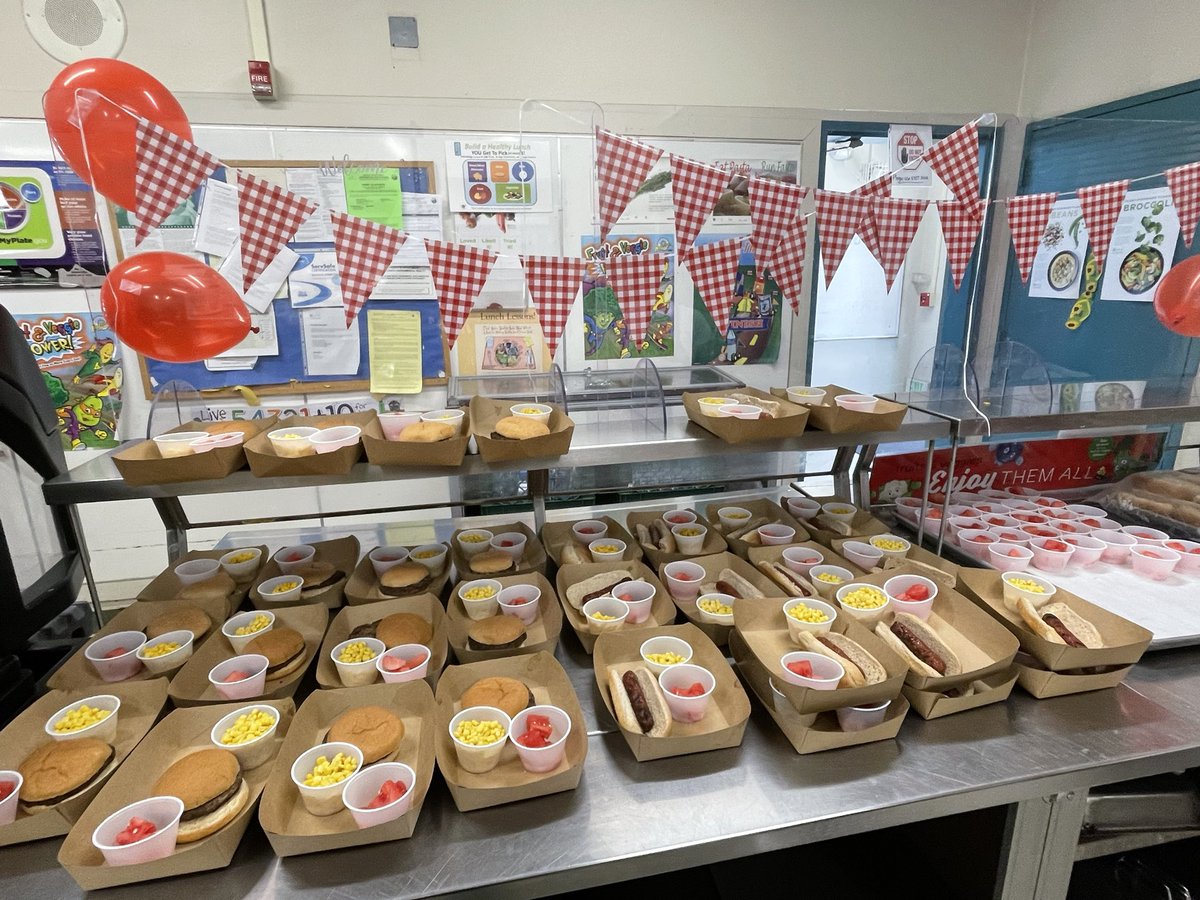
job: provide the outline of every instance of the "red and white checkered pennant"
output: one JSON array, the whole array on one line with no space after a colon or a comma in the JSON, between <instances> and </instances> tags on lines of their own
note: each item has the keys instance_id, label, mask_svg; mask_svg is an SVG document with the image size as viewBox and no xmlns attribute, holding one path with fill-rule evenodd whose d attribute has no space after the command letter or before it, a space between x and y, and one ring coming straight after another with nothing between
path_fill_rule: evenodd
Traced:
<instances>
[{"instance_id":1,"label":"red and white checkered pennant","mask_svg":"<svg viewBox=\"0 0 1200 900\"><path fill-rule=\"evenodd\" d=\"M663 153L662 149L646 145L626 137L596 128L596 153L599 194L600 236L603 241L655 164Z\"/></svg>"},{"instance_id":2,"label":"red and white checkered pennant","mask_svg":"<svg viewBox=\"0 0 1200 900\"><path fill-rule=\"evenodd\" d=\"M870 208L871 200L866 197L819 189L815 189L817 233L820 241L820 254L824 269L825 284L828 288L857 229Z\"/></svg>"},{"instance_id":3,"label":"red and white checkered pennant","mask_svg":"<svg viewBox=\"0 0 1200 900\"><path fill-rule=\"evenodd\" d=\"M807 218L801 218L789 224L785 229L780 242L776 249L771 274L783 294L789 301L794 315L798 315L803 282L803 271L807 240Z\"/></svg>"},{"instance_id":4,"label":"red and white checkered pennant","mask_svg":"<svg viewBox=\"0 0 1200 900\"><path fill-rule=\"evenodd\" d=\"M725 240L694 246L684 258L684 263L693 282L700 294L717 330L722 337L726 334L734 297L742 240L741 236Z\"/></svg>"},{"instance_id":5,"label":"red and white checkered pennant","mask_svg":"<svg viewBox=\"0 0 1200 900\"><path fill-rule=\"evenodd\" d=\"M944 200L936 202L942 231L946 246L947 260L950 267L956 290L961 287L962 281L971 258L982 223L986 203L982 199L973 201Z\"/></svg>"},{"instance_id":6,"label":"red and white checkered pennant","mask_svg":"<svg viewBox=\"0 0 1200 900\"><path fill-rule=\"evenodd\" d=\"M1053 207L1057 198L1057 193L1050 192L1036 194L1016 196L1007 199L1005 203L1008 222L1020 276L1023 283L1028 282L1037 250Z\"/></svg>"},{"instance_id":7,"label":"red and white checkered pennant","mask_svg":"<svg viewBox=\"0 0 1200 900\"><path fill-rule=\"evenodd\" d=\"M770 267L775 250L779 243L784 229L798 217L800 207L807 193L807 187L771 179L751 178L749 182L749 196L752 231L750 240L758 273L762 276Z\"/></svg>"},{"instance_id":8,"label":"red and white checkered pennant","mask_svg":"<svg viewBox=\"0 0 1200 900\"><path fill-rule=\"evenodd\" d=\"M1114 227L1119 216L1129 183L1128 179L1080 188L1076 192L1080 202L1083 218L1098 269L1102 271Z\"/></svg>"},{"instance_id":9,"label":"red and white checkered pennant","mask_svg":"<svg viewBox=\"0 0 1200 900\"><path fill-rule=\"evenodd\" d=\"M439 298L439 307L449 346L453 347L464 324L498 257L496 253L482 248L444 242L426 238L425 243L435 285Z\"/></svg>"},{"instance_id":10,"label":"red and white checkered pennant","mask_svg":"<svg viewBox=\"0 0 1200 900\"><path fill-rule=\"evenodd\" d=\"M716 203L729 182L729 173L711 166L683 157L670 155L671 185L674 207L674 226L677 258L682 258L691 247Z\"/></svg>"},{"instance_id":11,"label":"red and white checkered pennant","mask_svg":"<svg viewBox=\"0 0 1200 900\"><path fill-rule=\"evenodd\" d=\"M615 292L627 329L628 339L633 348L640 347L648 330L654 303L668 262L668 255L660 253L638 255L624 254L609 258L604 261L605 274L608 286Z\"/></svg>"},{"instance_id":12,"label":"red and white checkered pennant","mask_svg":"<svg viewBox=\"0 0 1200 900\"><path fill-rule=\"evenodd\" d=\"M888 198L872 200L872 218L879 241L881 265L884 271L886 288L890 291L913 238L920 225L928 204L926 200Z\"/></svg>"},{"instance_id":13,"label":"red and white checkered pennant","mask_svg":"<svg viewBox=\"0 0 1200 900\"><path fill-rule=\"evenodd\" d=\"M299 227L318 208L316 203L254 176L238 172L240 238L243 274L243 289L248 290L287 242L292 238Z\"/></svg>"},{"instance_id":14,"label":"red and white checkered pennant","mask_svg":"<svg viewBox=\"0 0 1200 900\"><path fill-rule=\"evenodd\" d=\"M144 119L139 119L136 133L135 156L136 165L134 194L136 199L135 215L138 221L134 245L140 244L153 228L157 227L214 171L221 165L219 160L188 141Z\"/></svg>"},{"instance_id":15,"label":"red and white checkered pennant","mask_svg":"<svg viewBox=\"0 0 1200 900\"><path fill-rule=\"evenodd\" d=\"M973 200L979 196L979 156L978 127L974 122L963 127L936 143L924 153L923 158L959 200Z\"/></svg>"},{"instance_id":16,"label":"red and white checkered pennant","mask_svg":"<svg viewBox=\"0 0 1200 900\"><path fill-rule=\"evenodd\" d=\"M402 232L390 227L335 211L330 211L333 238L347 327L350 326L408 236Z\"/></svg>"},{"instance_id":17,"label":"red and white checkered pennant","mask_svg":"<svg viewBox=\"0 0 1200 900\"><path fill-rule=\"evenodd\" d=\"M564 330L567 320L587 267L587 261L581 258L533 255L524 255L520 257L525 274L526 281L552 360Z\"/></svg>"},{"instance_id":18,"label":"red and white checkered pennant","mask_svg":"<svg viewBox=\"0 0 1200 900\"><path fill-rule=\"evenodd\" d=\"M881 175L852 191L855 195L874 198L886 198L892 196L892 173L888 172Z\"/></svg>"},{"instance_id":19,"label":"red and white checkered pennant","mask_svg":"<svg viewBox=\"0 0 1200 900\"><path fill-rule=\"evenodd\" d=\"M1186 247L1191 248L1197 223L1200 218L1200 162L1195 162L1168 169L1165 175L1180 224L1181 234Z\"/></svg>"}]
</instances>

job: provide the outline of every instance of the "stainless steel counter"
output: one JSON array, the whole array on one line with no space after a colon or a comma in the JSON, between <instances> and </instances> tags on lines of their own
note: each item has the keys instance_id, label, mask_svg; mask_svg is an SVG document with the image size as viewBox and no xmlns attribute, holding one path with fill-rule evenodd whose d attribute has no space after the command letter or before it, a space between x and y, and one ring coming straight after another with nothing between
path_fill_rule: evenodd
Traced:
<instances>
[{"instance_id":1,"label":"stainless steel counter","mask_svg":"<svg viewBox=\"0 0 1200 900\"><path fill-rule=\"evenodd\" d=\"M1037 801L1043 796L1200 764L1200 650L1155 654L1134 669L1127 685L1107 691L1037 702L1017 689L1009 702L929 722L910 716L896 741L798 757L756 702L742 748L637 764L598 700L588 658L570 637L558 653L571 674L589 722L589 755L578 791L467 814L457 813L441 780L436 779L411 840L279 861L254 824L229 869L187 877L170 888L217 896L364 898L414 896L487 890L488 896L526 897L621 880L991 806ZM8 897L75 896L81 892L55 861L57 840L0 850L0 885ZM162 897L163 884L150 883L107 892L113 897ZM1046 842L1044 833L1031 841L1036 854Z\"/></svg>"}]
</instances>

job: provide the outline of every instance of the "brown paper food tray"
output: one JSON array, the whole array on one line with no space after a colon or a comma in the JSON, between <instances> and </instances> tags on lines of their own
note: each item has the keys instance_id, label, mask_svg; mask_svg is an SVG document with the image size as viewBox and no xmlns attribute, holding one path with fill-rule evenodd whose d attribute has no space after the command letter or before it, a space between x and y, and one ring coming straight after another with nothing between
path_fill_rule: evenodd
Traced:
<instances>
[{"instance_id":1,"label":"brown paper food tray","mask_svg":"<svg viewBox=\"0 0 1200 900\"><path fill-rule=\"evenodd\" d=\"M782 562L783 551L795 547L811 549L821 553L824 558L824 564L843 567L857 575L863 571L826 545L811 540L796 544L761 547L751 547L747 555L749 564L756 567L759 561ZM775 585L774 589L779 595L783 595L784 588Z\"/></svg>"},{"instance_id":2,"label":"brown paper food tray","mask_svg":"<svg viewBox=\"0 0 1200 900\"><path fill-rule=\"evenodd\" d=\"M491 437L497 421L510 415L511 402L494 400L480 396L473 396L469 406L470 428L475 437L479 452L485 462L491 463L527 459L559 457L569 452L575 424L556 404L549 404L553 410L547 423L550 430L549 435L519 440L500 439Z\"/></svg>"},{"instance_id":3,"label":"brown paper food tray","mask_svg":"<svg viewBox=\"0 0 1200 900\"><path fill-rule=\"evenodd\" d=\"M726 390L683 394L683 403L689 419L694 423L730 444L779 439L799 436L804 432L809 416L807 408L790 402L785 398L781 400L751 386ZM699 401L702 397L727 396L733 393L740 393L780 402L780 415L776 418L747 420L730 417L705 416L701 409Z\"/></svg>"},{"instance_id":4,"label":"brown paper food tray","mask_svg":"<svg viewBox=\"0 0 1200 900\"><path fill-rule=\"evenodd\" d=\"M141 601L163 601L174 600L183 586L173 568L183 562L198 559L219 559L232 550L217 550L191 550L167 567L139 592L137 599ZM256 545L246 544L233 549L257 549L261 551L260 564L253 576L240 582L235 582L235 590L229 597L223 618L227 617L240 607L247 597L252 584L258 581L264 568L269 563L270 551L266 545Z\"/></svg>"},{"instance_id":5,"label":"brown paper food tray","mask_svg":"<svg viewBox=\"0 0 1200 900\"><path fill-rule=\"evenodd\" d=\"M845 732L840 729L834 711L825 711L812 718L790 710L776 711L770 687L768 671L745 646L740 636L735 632L731 639L739 671L753 692L796 751L801 755L895 739L909 709L909 701L902 695L892 698L885 720L875 727L856 732Z\"/></svg>"},{"instance_id":6,"label":"brown paper food tray","mask_svg":"<svg viewBox=\"0 0 1200 900\"><path fill-rule=\"evenodd\" d=\"M427 683L421 680L397 684L378 684L335 691L316 691L302 704L279 751L260 802L259 820L276 855L284 857L409 838L413 833L431 782L434 766L434 698ZM344 711L364 705L380 705L399 715L406 729L394 759L410 766L416 774L411 810L391 822L364 829L357 828L349 811L344 809L330 816L314 816L308 813L290 776L291 765L300 754L325 740L329 725Z\"/></svg>"},{"instance_id":7,"label":"brown paper food tray","mask_svg":"<svg viewBox=\"0 0 1200 900\"><path fill-rule=\"evenodd\" d=\"M420 616L431 624L434 633L429 643L430 659L425 679L432 689L448 659L447 619L440 600L434 593L423 593L412 597L394 598L373 603L343 608L331 621L319 651L315 678L322 689L345 689L330 654L333 648L346 639L355 627L373 622L396 613L412 613ZM378 675L375 683L384 683Z\"/></svg>"},{"instance_id":8,"label":"brown paper food tray","mask_svg":"<svg viewBox=\"0 0 1200 900\"><path fill-rule=\"evenodd\" d=\"M526 642L515 649L491 650L476 650L468 648L468 632L472 622L456 592L448 599L446 608L448 640L458 663L464 664L517 655L527 655L543 651L553 654L558 642L563 622L562 609L553 587L543 574L535 572L522 575L503 576L496 579L504 588L516 585L534 585L542 591L538 604L539 614L533 623L526 628Z\"/></svg>"},{"instance_id":9,"label":"brown paper food tray","mask_svg":"<svg viewBox=\"0 0 1200 900\"><path fill-rule=\"evenodd\" d=\"M527 539L524 553L514 569L505 571L504 575L522 574L536 571L545 574L547 562L547 554L541 542L533 531L523 522L517 521L501 525L490 526L485 529L495 535L514 533L524 534ZM474 528L464 528L455 530L449 542L450 548L450 556L453 561L458 582L495 577L489 575L474 573L470 568L468 559L459 546L457 539L462 531L479 530Z\"/></svg>"},{"instance_id":10,"label":"brown paper food tray","mask_svg":"<svg viewBox=\"0 0 1200 900\"><path fill-rule=\"evenodd\" d=\"M279 714L272 759L242 773L251 794L245 806L231 822L213 834L196 841L178 845L172 856L151 862L122 866L109 866L91 842L92 833L106 817L126 805L151 796L152 786L171 764L191 752L212 747L210 732L218 720L246 704L229 703L211 707L173 711L158 724L130 756L129 760L106 785L71 830L59 851L58 860L85 891L223 868L229 865L252 818L282 738L286 735L295 710L293 701L286 699L269 703Z\"/></svg>"},{"instance_id":11,"label":"brown paper food tray","mask_svg":"<svg viewBox=\"0 0 1200 900\"><path fill-rule=\"evenodd\" d=\"M550 653L540 652L532 655L509 657L447 668L437 688L436 731L435 745L438 765L460 813L575 789L581 778L588 747L585 721L569 677ZM535 705L553 705L565 710L572 722L564 760L555 771L544 774L527 773L521 765L515 747L508 742L496 768L487 773L473 774L461 770L448 728L453 715L462 708L458 698L477 680L491 676L505 676L523 681L533 693Z\"/></svg>"},{"instance_id":12,"label":"brown paper food tray","mask_svg":"<svg viewBox=\"0 0 1200 900\"><path fill-rule=\"evenodd\" d=\"M328 609L335 609L342 606L349 577L357 565L360 549L358 537L349 536L338 539L310 542L315 551L314 561L327 562L343 573L342 577L326 588L308 598L284 603L266 600L259 594L258 587L265 581L283 574L275 559L270 559L259 572L249 592L249 599L255 609L277 611L291 607L321 605Z\"/></svg>"},{"instance_id":13,"label":"brown paper food tray","mask_svg":"<svg viewBox=\"0 0 1200 900\"><path fill-rule=\"evenodd\" d=\"M1106 671L1094 674L1074 674L1045 670L1030 657L1020 653L1016 662L1017 680L1021 687L1038 700L1116 687L1125 679L1134 664L1105 667Z\"/></svg>"},{"instance_id":14,"label":"brown paper food tray","mask_svg":"<svg viewBox=\"0 0 1200 900\"><path fill-rule=\"evenodd\" d=\"M382 593L379 588L379 579L370 560L368 551L357 564L345 585L344 594L347 605L354 606L376 603L397 598L391 597ZM450 578L451 560L448 550L441 574L435 576L422 593L428 593L440 598L444 596L445 590Z\"/></svg>"},{"instance_id":15,"label":"brown paper food tray","mask_svg":"<svg viewBox=\"0 0 1200 900\"><path fill-rule=\"evenodd\" d=\"M306 651L306 662L296 671L281 679L267 680L263 695L243 701L247 703L281 699L293 696L305 674L312 667L327 626L329 612L322 606L308 605L281 609L276 612L275 627L290 627L299 631L304 638ZM185 707L229 702L218 694L208 680L208 672L217 664L236 655L227 641L221 639L205 643L173 677L170 684L169 694L176 707Z\"/></svg>"},{"instance_id":16,"label":"brown paper food tray","mask_svg":"<svg viewBox=\"0 0 1200 900\"><path fill-rule=\"evenodd\" d=\"M1037 659L1047 670L1060 671L1089 667L1134 664L1140 659L1152 638L1152 632L1058 587L1052 602L1062 601L1095 625L1106 645L1099 649L1075 648L1047 641L1031 632L1018 615L1004 607L1001 573L990 569L963 568L960 573L960 580L966 590L983 608L1015 634L1022 649Z\"/></svg>"},{"instance_id":17,"label":"brown paper food tray","mask_svg":"<svg viewBox=\"0 0 1200 900\"><path fill-rule=\"evenodd\" d=\"M14 770L37 747L52 740L43 730L47 719L68 704L102 693L118 696L121 700L116 736L112 745L115 751L114 759L84 791L59 803L47 810L31 815L19 807L15 822L0 826L0 847L66 834L118 767L150 730L167 701L167 678L160 677L149 681L108 684L103 690L91 687L50 691L24 710L0 732L0 768Z\"/></svg>"},{"instance_id":18,"label":"brown paper food tray","mask_svg":"<svg viewBox=\"0 0 1200 900\"><path fill-rule=\"evenodd\" d=\"M875 411L869 413L846 410L836 405L833 398L839 395L861 393L835 385L825 385L826 396L822 405L808 407L812 424L817 428L830 433L881 431L898 430L909 407L880 397ZM786 389L772 388L772 395L787 398Z\"/></svg>"},{"instance_id":19,"label":"brown paper food tray","mask_svg":"<svg viewBox=\"0 0 1200 900\"><path fill-rule=\"evenodd\" d=\"M84 655L84 650L100 637L122 631L141 630L157 616L178 606L193 606L206 612L213 621L212 629L198 642L194 642L194 653L218 633L225 619L223 603L210 601L192 604L179 601L133 602L119 612L102 628L89 637L48 679L47 687L57 690L92 689L91 693L108 693L111 686L163 679L168 680L174 675L173 671L154 676L144 667L135 675L120 682L104 682Z\"/></svg>"},{"instance_id":20,"label":"brown paper food tray","mask_svg":"<svg viewBox=\"0 0 1200 900\"><path fill-rule=\"evenodd\" d=\"M661 737L652 737L618 727L638 762L740 746L750 711L749 701L741 684L727 662L724 653L693 624L658 627L643 633L626 632L601 635L596 644L593 663L598 690L610 714L616 719L609 686L608 673L611 667L643 662L640 655L641 644L652 637L670 636L685 640L693 649L692 663L708 669L714 676L716 684L706 717L698 723L673 722L671 734Z\"/></svg>"},{"instance_id":21,"label":"brown paper food tray","mask_svg":"<svg viewBox=\"0 0 1200 900\"><path fill-rule=\"evenodd\" d=\"M960 566L942 558L913 542L905 559L925 564L939 570L957 581ZM882 563L887 561L884 557L879 568L869 570L852 563L846 560L844 566L854 573L871 574L877 572L886 572L890 574L896 574L895 569L883 569ZM845 559L842 548L847 541L866 542L863 537L840 537L830 541L830 548L835 552L839 553ZM923 574L918 571L913 574Z\"/></svg>"},{"instance_id":22,"label":"brown paper food tray","mask_svg":"<svg viewBox=\"0 0 1200 900\"><path fill-rule=\"evenodd\" d=\"M581 611L572 607L566 595L567 587L594 575L619 569L631 571L634 578L646 581L654 586L656 591L649 618L645 622L634 625L624 625L615 633L632 632L642 633L647 628L673 624L676 616L676 607L668 591L652 570L643 562L624 563L593 563L562 566L556 575L556 591L566 621L575 632L584 650L592 654L598 635L588 631Z\"/></svg>"},{"instance_id":23,"label":"brown paper food tray","mask_svg":"<svg viewBox=\"0 0 1200 900\"><path fill-rule=\"evenodd\" d=\"M243 442L233 447L216 448L205 453L163 459L152 439L121 447L111 458L126 484L136 486L174 483L223 478L244 467L247 461ZM252 420L245 423L256 427L255 435L271 429L277 417L271 416L260 420ZM190 421L164 433L192 431L205 432L204 423Z\"/></svg>"},{"instance_id":24,"label":"brown paper food tray","mask_svg":"<svg viewBox=\"0 0 1200 900\"><path fill-rule=\"evenodd\" d=\"M906 684L903 689L903 694L909 701L911 706L923 719L930 720L1007 700L1017 680L1018 674L1016 667L1011 667L1006 671L977 680L986 689L979 689L969 696L961 697L947 697L944 693L932 691L921 691Z\"/></svg>"},{"instance_id":25,"label":"brown paper food tray","mask_svg":"<svg viewBox=\"0 0 1200 900\"><path fill-rule=\"evenodd\" d=\"M728 551L689 560L705 568L704 583L715 581L722 570L728 568L745 578L767 597L785 597L783 589L743 558ZM702 620L695 600L682 601L672 597L674 603L692 625L703 633L718 646L726 646L733 626L709 623ZM665 587L667 580L660 568L660 581Z\"/></svg>"},{"instance_id":26,"label":"brown paper food tray","mask_svg":"<svg viewBox=\"0 0 1200 900\"><path fill-rule=\"evenodd\" d=\"M572 526L585 519L575 519L571 521L546 523L541 530L541 539L547 554L557 566L562 564L561 555L566 545L573 542L579 544L572 533ZM601 515L594 518L608 525L608 536L623 541L626 545L626 551L622 558L623 561L641 560L644 554L641 546L633 535L619 522L610 516ZM584 557L590 559L586 545L580 544Z\"/></svg>"},{"instance_id":27,"label":"brown paper food tray","mask_svg":"<svg viewBox=\"0 0 1200 900\"><path fill-rule=\"evenodd\" d=\"M690 555L677 552L665 552L656 548L652 549L639 544L651 566L658 569L666 563L681 560L690 560L698 556L703 556L722 552L728 549L728 544L718 530L703 516L697 513L697 522L708 529L701 553ZM652 522L661 518L662 513L653 511L632 511L627 514L628 531L636 535L636 528L638 524L648 525ZM638 541L635 535L634 541Z\"/></svg>"},{"instance_id":28,"label":"brown paper food tray","mask_svg":"<svg viewBox=\"0 0 1200 900\"><path fill-rule=\"evenodd\" d=\"M802 649L791 641L782 612L782 601L776 597L758 600L743 600L734 605L735 628L730 637L730 649L740 664L746 651L771 675L775 677L780 689L799 714L813 714L848 706L860 706L894 699L899 695L908 670L904 662L874 634L845 616L839 615L833 624L832 630L846 635L857 642L883 665L888 676L884 682L857 688L840 688L829 691L820 691L784 682L779 660L783 654ZM771 695L768 689L766 701L771 702ZM740 657L738 647L744 651Z\"/></svg>"},{"instance_id":29,"label":"brown paper food tray","mask_svg":"<svg viewBox=\"0 0 1200 900\"><path fill-rule=\"evenodd\" d=\"M831 547L834 540L843 539L852 539L890 533L891 529L887 524L860 508L857 514L850 524L852 534L846 535L828 528L820 520L824 514L819 514L817 518L804 523L812 538L827 547ZM836 497L829 496L810 498L820 503L845 502L849 505L855 505Z\"/></svg>"},{"instance_id":30,"label":"brown paper food tray","mask_svg":"<svg viewBox=\"0 0 1200 900\"><path fill-rule=\"evenodd\" d=\"M810 537L808 529L787 511L781 508L779 503L765 499L743 501L714 502L705 507L704 514L709 522L717 523L717 530L721 529L718 510L726 506L738 506L750 511L753 519L764 515L768 520L768 524L781 524L789 526L797 530L794 538L787 546L808 541ZM748 558L748 551L762 545L749 543L740 538L732 538L724 535L731 551L744 558Z\"/></svg>"},{"instance_id":31,"label":"brown paper food tray","mask_svg":"<svg viewBox=\"0 0 1200 900\"><path fill-rule=\"evenodd\" d=\"M974 603L954 590L939 586L928 621L959 658L964 671L956 676L934 677L920 675L909 670L905 683L918 690L940 692L1008 669L1019 647L1016 638ZM915 573L914 569L900 567L883 573L862 576L855 582L881 586L891 577ZM890 623L893 616L888 613L885 618Z\"/></svg>"},{"instance_id":32,"label":"brown paper food tray","mask_svg":"<svg viewBox=\"0 0 1200 900\"><path fill-rule=\"evenodd\" d=\"M245 453L253 473L257 477L324 475L347 475L361 457L363 448L361 439L352 446L340 448L325 454L316 454L295 458L280 457L275 452L266 432L257 435L245 444ZM280 419L275 428L302 427L329 428L345 425L359 426L365 432L368 426L376 420L376 412L370 411L361 413L309 417L297 416Z\"/></svg>"},{"instance_id":33,"label":"brown paper food tray","mask_svg":"<svg viewBox=\"0 0 1200 900\"><path fill-rule=\"evenodd\" d=\"M469 417L465 416L461 419L459 431L455 436L433 443L423 443L407 441L393 441L385 438L377 416L363 429L362 439L368 461L373 465L386 466L425 466L456 467L461 465L470 439Z\"/></svg>"}]
</instances>

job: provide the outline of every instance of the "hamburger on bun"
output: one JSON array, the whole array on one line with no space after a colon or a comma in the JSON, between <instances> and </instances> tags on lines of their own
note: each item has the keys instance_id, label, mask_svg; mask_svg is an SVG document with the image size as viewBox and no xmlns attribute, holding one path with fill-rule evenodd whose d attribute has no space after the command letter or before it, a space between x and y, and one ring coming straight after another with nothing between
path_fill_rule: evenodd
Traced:
<instances>
[{"instance_id":1,"label":"hamburger on bun","mask_svg":"<svg viewBox=\"0 0 1200 900\"><path fill-rule=\"evenodd\" d=\"M374 636L383 642L387 649L404 644L420 644L428 646L432 638L432 628L429 622L416 614L408 613L396 613L385 617L376 623Z\"/></svg>"},{"instance_id":2,"label":"hamburger on bun","mask_svg":"<svg viewBox=\"0 0 1200 900\"><path fill-rule=\"evenodd\" d=\"M50 741L39 746L16 767L24 779L20 794L20 805L31 814L43 811L83 791L115 761L115 749L108 744L95 738L80 738L66 741Z\"/></svg>"},{"instance_id":3,"label":"hamburger on bun","mask_svg":"<svg viewBox=\"0 0 1200 900\"><path fill-rule=\"evenodd\" d=\"M447 424L439 422L417 422L404 427L399 436L399 441L407 442L433 443L449 439L457 433L455 428Z\"/></svg>"},{"instance_id":4,"label":"hamburger on bun","mask_svg":"<svg viewBox=\"0 0 1200 900\"><path fill-rule=\"evenodd\" d=\"M325 741L330 742L346 742L358 747L363 755L362 765L366 766L391 756L396 752L405 732L402 720L392 712L380 706L371 705L349 709L331 723Z\"/></svg>"},{"instance_id":5,"label":"hamburger on bun","mask_svg":"<svg viewBox=\"0 0 1200 900\"><path fill-rule=\"evenodd\" d=\"M501 550L489 550L477 554L469 559L469 566L472 572L479 574L498 574L513 568L515 563L509 554Z\"/></svg>"},{"instance_id":6,"label":"hamburger on bun","mask_svg":"<svg viewBox=\"0 0 1200 900\"><path fill-rule=\"evenodd\" d=\"M268 681L285 677L295 672L303 666L306 659L306 646L302 635L295 629L287 627L273 629L255 638L246 645L244 654L259 654L269 659L266 675Z\"/></svg>"},{"instance_id":7,"label":"hamburger on bun","mask_svg":"<svg viewBox=\"0 0 1200 900\"><path fill-rule=\"evenodd\" d=\"M301 598L307 598L331 587L342 578L342 572L327 562L314 560L296 570L293 574L302 578L303 584L301 591Z\"/></svg>"},{"instance_id":8,"label":"hamburger on bun","mask_svg":"<svg viewBox=\"0 0 1200 900\"><path fill-rule=\"evenodd\" d=\"M426 567L418 563L405 562L392 567L384 572L379 581L379 591L385 595L396 597L415 595L426 590L433 580L433 575Z\"/></svg>"},{"instance_id":9,"label":"hamburger on bun","mask_svg":"<svg viewBox=\"0 0 1200 900\"><path fill-rule=\"evenodd\" d=\"M548 425L531 418L514 416L506 416L497 422L492 436L504 439L524 440L530 438L549 435L551 433Z\"/></svg>"},{"instance_id":10,"label":"hamburger on bun","mask_svg":"<svg viewBox=\"0 0 1200 900\"><path fill-rule=\"evenodd\" d=\"M500 614L473 622L468 631L468 648L474 650L505 650L517 648L525 642L527 636L525 625L515 616Z\"/></svg>"},{"instance_id":11,"label":"hamburger on bun","mask_svg":"<svg viewBox=\"0 0 1200 900\"><path fill-rule=\"evenodd\" d=\"M474 706L491 706L501 710L511 717L535 703L533 694L526 684L516 679L502 676L493 676L478 680L465 691L459 700L463 708Z\"/></svg>"},{"instance_id":12,"label":"hamburger on bun","mask_svg":"<svg viewBox=\"0 0 1200 900\"><path fill-rule=\"evenodd\" d=\"M201 637L209 631L212 626L212 621L206 613L195 607L187 605L159 615L149 622L144 629L146 636L150 640L172 631L181 630L190 631L193 635L193 640L198 642Z\"/></svg>"},{"instance_id":13,"label":"hamburger on bun","mask_svg":"<svg viewBox=\"0 0 1200 900\"><path fill-rule=\"evenodd\" d=\"M233 579L223 570L219 570L215 575L205 580L182 587L176 594L174 599L191 602L208 601L226 601L236 591L236 585Z\"/></svg>"},{"instance_id":14,"label":"hamburger on bun","mask_svg":"<svg viewBox=\"0 0 1200 900\"><path fill-rule=\"evenodd\" d=\"M209 748L188 754L175 762L158 778L151 791L152 796L175 796L184 803L177 839L178 843L193 842L214 833L234 820L249 801L249 788L242 776L241 767L235 755L227 749Z\"/></svg>"}]
</instances>

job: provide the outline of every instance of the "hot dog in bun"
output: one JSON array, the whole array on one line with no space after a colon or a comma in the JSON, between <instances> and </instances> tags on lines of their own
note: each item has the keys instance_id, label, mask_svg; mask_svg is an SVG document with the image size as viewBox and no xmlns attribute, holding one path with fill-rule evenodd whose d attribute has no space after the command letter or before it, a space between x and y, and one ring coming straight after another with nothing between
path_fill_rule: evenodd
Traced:
<instances>
[{"instance_id":1,"label":"hot dog in bun","mask_svg":"<svg viewBox=\"0 0 1200 900\"><path fill-rule=\"evenodd\" d=\"M875 628L876 634L905 661L911 671L922 676L931 677L954 676L962 673L961 663L954 652L928 623L908 613L897 613L890 625L880 621Z\"/></svg>"},{"instance_id":2,"label":"hot dog in bun","mask_svg":"<svg viewBox=\"0 0 1200 900\"><path fill-rule=\"evenodd\" d=\"M1095 625L1081 616L1063 602L1054 602L1037 609L1025 597L1018 600L1018 612L1024 622L1034 633L1048 642L1082 648L1097 649L1103 647L1103 641Z\"/></svg>"},{"instance_id":3,"label":"hot dog in bun","mask_svg":"<svg viewBox=\"0 0 1200 900\"><path fill-rule=\"evenodd\" d=\"M647 667L640 665L614 667L609 669L609 686L614 713L621 727L627 731L652 737L661 737L670 734L672 720L666 701L656 680Z\"/></svg>"},{"instance_id":4,"label":"hot dog in bun","mask_svg":"<svg viewBox=\"0 0 1200 900\"><path fill-rule=\"evenodd\" d=\"M723 568L715 581L702 583L700 590L701 594L710 593L722 593L740 599L752 599L761 598L766 596L746 579L731 568Z\"/></svg>"},{"instance_id":5,"label":"hot dog in bun","mask_svg":"<svg viewBox=\"0 0 1200 900\"><path fill-rule=\"evenodd\" d=\"M799 598L810 597L816 597L818 592L806 579L788 569L777 561L761 560L755 565L774 582L786 591L786 596Z\"/></svg>"},{"instance_id":6,"label":"hot dog in bun","mask_svg":"<svg viewBox=\"0 0 1200 900\"><path fill-rule=\"evenodd\" d=\"M845 674L838 687L859 687L884 682L887 678L887 672L881 663L860 645L849 637L835 632L815 633L802 631L799 636L801 647L806 651L822 654L842 664Z\"/></svg>"}]
</instances>

